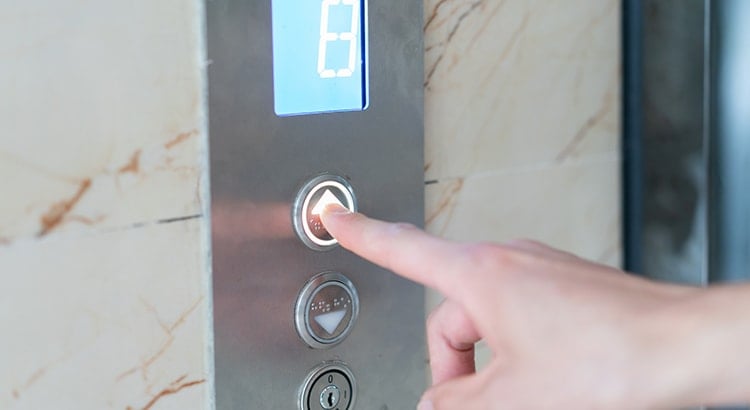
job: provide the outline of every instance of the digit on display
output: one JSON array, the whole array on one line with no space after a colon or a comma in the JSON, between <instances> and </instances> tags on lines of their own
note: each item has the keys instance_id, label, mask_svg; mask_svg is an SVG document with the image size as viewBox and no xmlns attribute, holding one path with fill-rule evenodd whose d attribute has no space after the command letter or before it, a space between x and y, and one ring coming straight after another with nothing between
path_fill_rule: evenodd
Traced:
<instances>
[{"instance_id":1,"label":"digit on display","mask_svg":"<svg viewBox=\"0 0 750 410\"><path fill-rule=\"evenodd\" d=\"M274 97L274 108L277 115L282 116L347 111L361 111L366 107L368 90L366 67L366 0L272 0Z\"/></svg>"},{"instance_id":2,"label":"digit on display","mask_svg":"<svg viewBox=\"0 0 750 410\"><path fill-rule=\"evenodd\" d=\"M357 50L357 36L359 28L359 0L323 0L322 5L320 25L320 38L318 58L318 72L321 78L346 77L350 77L353 75ZM344 41L348 42L348 46L347 67L336 70L332 68L326 68L327 58L328 43L333 41ZM349 31L340 33L329 31L329 19L331 6L342 6L340 5L350 6L351 10L351 19Z\"/></svg>"}]
</instances>

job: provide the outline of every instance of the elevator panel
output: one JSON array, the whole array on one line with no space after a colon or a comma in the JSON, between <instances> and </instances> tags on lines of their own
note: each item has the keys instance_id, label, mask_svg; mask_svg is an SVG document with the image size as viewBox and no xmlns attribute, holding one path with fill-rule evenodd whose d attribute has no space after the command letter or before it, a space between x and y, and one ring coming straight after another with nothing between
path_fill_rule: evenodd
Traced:
<instances>
[{"instance_id":1,"label":"elevator panel","mask_svg":"<svg viewBox=\"0 0 750 410\"><path fill-rule=\"evenodd\" d=\"M421 2L350 0L207 0L207 34L213 272L214 338L216 408L221 409L413 409L426 383L423 289L342 249L320 223L319 213L326 204L335 203L386 220L423 224L423 51Z\"/></svg>"}]
</instances>

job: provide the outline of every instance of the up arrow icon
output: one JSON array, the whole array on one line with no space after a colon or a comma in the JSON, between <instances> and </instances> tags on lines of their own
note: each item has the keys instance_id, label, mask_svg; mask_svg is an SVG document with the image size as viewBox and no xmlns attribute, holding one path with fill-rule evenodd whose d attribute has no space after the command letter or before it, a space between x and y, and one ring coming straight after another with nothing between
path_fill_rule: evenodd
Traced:
<instances>
[{"instance_id":1,"label":"up arrow icon","mask_svg":"<svg viewBox=\"0 0 750 410\"><path fill-rule=\"evenodd\" d=\"M326 206L330 204L337 204L343 207L345 207L332 192L328 188L326 190L312 210L311 213L313 215L320 215Z\"/></svg>"}]
</instances>

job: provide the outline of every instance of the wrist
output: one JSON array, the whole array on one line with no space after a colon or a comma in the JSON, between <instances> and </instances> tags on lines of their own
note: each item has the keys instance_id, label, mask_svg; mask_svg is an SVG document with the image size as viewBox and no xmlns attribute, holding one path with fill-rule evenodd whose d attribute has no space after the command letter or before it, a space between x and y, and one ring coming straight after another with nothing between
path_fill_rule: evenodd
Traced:
<instances>
[{"instance_id":1,"label":"wrist","mask_svg":"<svg viewBox=\"0 0 750 410\"><path fill-rule=\"evenodd\" d=\"M640 392L632 392L635 397L644 397L647 402L641 403L643 408L675 408L691 406L741 403L750 400L750 359L743 354L750 337L750 287L717 287L690 290L672 297L660 308L654 310L643 322L640 347L642 353L638 355L647 361L640 366Z\"/></svg>"},{"instance_id":2,"label":"wrist","mask_svg":"<svg viewBox=\"0 0 750 410\"><path fill-rule=\"evenodd\" d=\"M747 350L750 339L750 286L734 285L736 286L716 286L705 291L691 303L691 313L701 325L689 346L693 354L693 370L697 373L695 391L701 405L730 405L750 402L750 357Z\"/></svg>"}]
</instances>

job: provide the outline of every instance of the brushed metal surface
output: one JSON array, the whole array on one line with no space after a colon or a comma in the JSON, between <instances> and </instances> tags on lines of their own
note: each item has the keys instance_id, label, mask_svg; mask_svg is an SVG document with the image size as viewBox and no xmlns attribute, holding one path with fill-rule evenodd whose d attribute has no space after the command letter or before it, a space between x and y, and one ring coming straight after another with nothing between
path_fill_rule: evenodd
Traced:
<instances>
[{"instance_id":1,"label":"brushed metal surface","mask_svg":"<svg viewBox=\"0 0 750 410\"><path fill-rule=\"evenodd\" d=\"M426 373L423 289L338 248L327 252L310 251L293 232L290 211L295 195L310 178L326 172L346 177L355 188L360 211L387 220L423 223L423 82L422 2L397 0L369 1L369 107L365 111L278 118L273 109L271 2L267 0L214 0L206 2L209 91L216 394L218 409L295 409L299 399L299 389L311 370L325 361L340 360L347 363L357 381L357 409L413 409L425 385ZM317 272L336 270L351 279L360 294L360 312L351 334L340 344L328 350L309 349L298 337L294 323L295 299L305 282Z\"/></svg>"}]
</instances>

